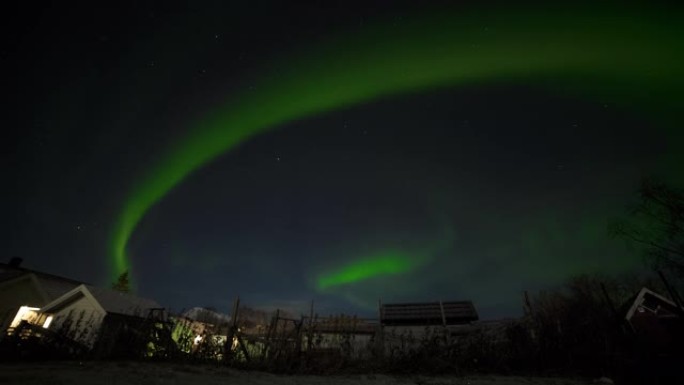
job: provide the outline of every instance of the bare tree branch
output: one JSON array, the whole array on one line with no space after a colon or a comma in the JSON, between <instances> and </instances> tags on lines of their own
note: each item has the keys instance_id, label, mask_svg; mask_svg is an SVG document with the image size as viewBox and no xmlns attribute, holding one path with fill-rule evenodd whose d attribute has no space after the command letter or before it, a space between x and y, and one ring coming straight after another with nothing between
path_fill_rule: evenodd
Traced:
<instances>
[{"instance_id":1,"label":"bare tree branch","mask_svg":"<svg viewBox=\"0 0 684 385\"><path fill-rule=\"evenodd\" d=\"M638 203L629 207L629 217L613 224L610 229L612 235L622 238L630 242L646 246L645 252L647 259L658 265L674 270L684 277L684 193L670 186L652 179L645 179L638 190L640 199Z\"/></svg>"},{"instance_id":2,"label":"bare tree branch","mask_svg":"<svg viewBox=\"0 0 684 385\"><path fill-rule=\"evenodd\" d=\"M626 237L635 242L653 247L667 253L675 254L684 257L684 252L674 249L660 245L652 241L640 238L636 235L625 231L620 234L624 237ZM660 257L677 266L684 269L684 263L671 258L665 255L659 254L659 258Z\"/></svg>"}]
</instances>

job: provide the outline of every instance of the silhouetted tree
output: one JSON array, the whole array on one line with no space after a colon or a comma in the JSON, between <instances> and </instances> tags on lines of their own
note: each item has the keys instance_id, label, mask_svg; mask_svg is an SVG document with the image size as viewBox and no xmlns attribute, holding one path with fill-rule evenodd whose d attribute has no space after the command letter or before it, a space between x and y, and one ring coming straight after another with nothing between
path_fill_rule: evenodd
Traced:
<instances>
[{"instance_id":1,"label":"silhouetted tree","mask_svg":"<svg viewBox=\"0 0 684 385\"><path fill-rule=\"evenodd\" d=\"M652 179L645 179L638 190L640 199L637 203L629 207L629 216L614 223L611 229L613 235L645 247L646 259L656 268L662 268L672 271L680 278L684 278L684 193L673 187Z\"/></svg>"},{"instance_id":2,"label":"silhouetted tree","mask_svg":"<svg viewBox=\"0 0 684 385\"><path fill-rule=\"evenodd\" d=\"M128 275L128 271L126 271L122 273L112 285L112 289L122 292L127 293L131 292L130 291L130 285Z\"/></svg>"}]
</instances>

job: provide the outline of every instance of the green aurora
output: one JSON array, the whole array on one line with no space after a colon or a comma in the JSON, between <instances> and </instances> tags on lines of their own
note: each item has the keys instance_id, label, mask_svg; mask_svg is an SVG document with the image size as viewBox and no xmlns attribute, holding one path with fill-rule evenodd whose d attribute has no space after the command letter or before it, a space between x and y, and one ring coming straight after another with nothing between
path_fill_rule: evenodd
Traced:
<instances>
[{"instance_id":1,"label":"green aurora","mask_svg":"<svg viewBox=\"0 0 684 385\"><path fill-rule=\"evenodd\" d=\"M334 286L342 285L352 283L373 277L384 275L393 275L407 272L413 269L419 262L399 252L392 251L378 254L356 260L330 273L318 276L317 285L318 289L322 291Z\"/></svg>"},{"instance_id":2,"label":"green aurora","mask_svg":"<svg viewBox=\"0 0 684 385\"><path fill-rule=\"evenodd\" d=\"M240 95L232 95L228 101L204 116L188 129L187 136L167 151L133 188L115 223L111 240L112 275L116 276L130 269L130 257L127 252L128 240L148 210L194 171L255 136L289 122L387 97L486 82L533 83L561 92L575 93L598 102L607 99L620 104L626 109L637 108L659 120L670 123L679 104L684 74L684 28L678 15L623 8L618 10L583 9L577 10L517 11L513 13L477 13L427 15L403 22L401 29L382 23L358 33L341 34L316 46L273 62L263 70L251 89ZM391 252L360 259L317 279L319 290L380 275L406 272L416 267L404 254Z\"/></svg>"}]
</instances>

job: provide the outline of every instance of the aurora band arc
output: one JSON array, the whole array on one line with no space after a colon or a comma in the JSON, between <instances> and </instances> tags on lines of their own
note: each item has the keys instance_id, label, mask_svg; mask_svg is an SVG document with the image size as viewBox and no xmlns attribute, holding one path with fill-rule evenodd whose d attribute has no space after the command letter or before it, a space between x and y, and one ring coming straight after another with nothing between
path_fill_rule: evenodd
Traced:
<instances>
[{"instance_id":1,"label":"aurora band arc","mask_svg":"<svg viewBox=\"0 0 684 385\"><path fill-rule=\"evenodd\" d=\"M404 273L409 271L422 262L396 251L390 251L373 255L353 261L329 273L320 275L317 280L317 288L320 290L325 290L332 287L357 282L372 277L387 275L394 275Z\"/></svg>"},{"instance_id":2,"label":"aurora band arc","mask_svg":"<svg viewBox=\"0 0 684 385\"><path fill-rule=\"evenodd\" d=\"M252 90L231 97L230 101L204 116L192 126L184 140L169 148L132 191L115 223L111 240L112 272L115 276L130 268L126 247L135 228L149 209L195 170L254 136L289 122L385 97L482 82L534 81L571 92L578 91L590 97L607 96L631 106L641 107L648 112L670 110L681 102L684 55L684 29L677 16L624 9L606 12L587 9L564 13L531 11L512 14L489 14L473 12L461 15L428 16L415 21L403 21L401 28L394 28L389 24L379 24L362 32L338 36L299 55L294 55L265 69Z\"/></svg>"}]
</instances>

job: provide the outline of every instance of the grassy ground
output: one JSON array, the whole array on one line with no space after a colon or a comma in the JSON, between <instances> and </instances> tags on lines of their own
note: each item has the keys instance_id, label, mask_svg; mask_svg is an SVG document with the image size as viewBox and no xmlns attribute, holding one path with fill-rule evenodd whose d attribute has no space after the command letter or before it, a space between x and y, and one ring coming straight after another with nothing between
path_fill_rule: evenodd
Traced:
<instances>
[{"instance_id":1,"label":"grassy ground","mask_svg":"<svg viewBox=\"0 0 684 385\"><path fill-rule=\"evenodd\" d=\"M53 362L49 363L24 363L0 364L0 384L45 385L78 385L83 384L106 385L160 385L191 384L212 385L216 384L227 385L281 385L289 384L314 385L349 385L353 384L376 385L404 384L409 385L543 385L583 385L591 383L586 381L558 378L533 378L490 376L470 377L460 377L446 376L442 377L406 376L397 377L382 375L324 376L278 375L260 372L241 371L211 366L121 362Z\"/></svg>"}]
</instances>

